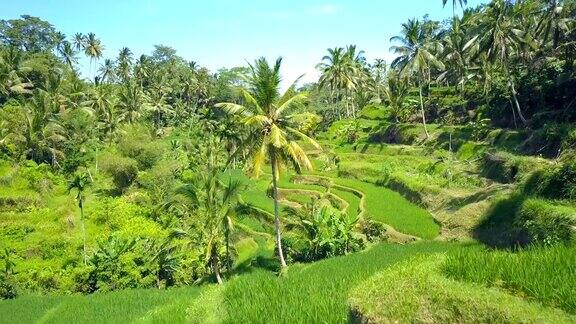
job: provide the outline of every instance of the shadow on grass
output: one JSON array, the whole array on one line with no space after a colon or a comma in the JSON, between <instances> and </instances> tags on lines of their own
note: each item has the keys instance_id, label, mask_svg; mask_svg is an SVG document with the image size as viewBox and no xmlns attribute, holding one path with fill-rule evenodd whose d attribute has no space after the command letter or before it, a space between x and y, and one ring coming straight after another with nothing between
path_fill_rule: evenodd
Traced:
<instances>
[{"instance_id":1,"label":"shadow on grass","mask_svg":"<svg viewBox=\"0 0 576 324\"><path fill-rule=\"evenodd\" d=\"M487 245L494 248L512 248L527 245L530 241L529 237L520 229L515 225L516 217L526 197L521 194L515 194L507 198L496 202L489 210L481 222L476 227L473 231L473 237Z\"/></svg>"}]
</instances>

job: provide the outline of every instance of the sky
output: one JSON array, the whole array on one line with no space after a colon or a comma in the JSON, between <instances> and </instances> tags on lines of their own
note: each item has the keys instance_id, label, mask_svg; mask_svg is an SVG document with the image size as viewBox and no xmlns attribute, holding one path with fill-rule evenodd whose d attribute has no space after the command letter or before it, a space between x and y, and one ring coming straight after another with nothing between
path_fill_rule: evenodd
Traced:
<instances>
[{"instance_id":1,"label":"sky","mask_svg":"<svg viewBox=\"0 0 576 324\"><path fill-rule=\"evenodd\" d=\"M440 0L328 0L324 1L306 0L207 0L203 1L181 0L108 0L90 1L68 0L0 0L0 19L12 19L24 14L37 16L52 23L57 29L70 37L77 32L88 33L93 31L105 46L104 58L115 58L120 48L127 46L137 56L151 53L155 44L167 45L177 50L177 54L213 71L223 67L243 66L263 55L271 60L283 56L282 72L285 86L304 73L303 82L317 81L319 74L315 67L330 48L352 44L365 51L365 55L369 62L377 58L384 58L389 64L394 57L389 51L391 37L398 34L402 23L411 18L419 18L428 13L431 19L442 20L452 16L451 0L444 9ZM89 73L89 60L80 55L80 69L84 75ZM468 0L468 6L477 6L487 0Z\"/></svg>"}]
</instances>

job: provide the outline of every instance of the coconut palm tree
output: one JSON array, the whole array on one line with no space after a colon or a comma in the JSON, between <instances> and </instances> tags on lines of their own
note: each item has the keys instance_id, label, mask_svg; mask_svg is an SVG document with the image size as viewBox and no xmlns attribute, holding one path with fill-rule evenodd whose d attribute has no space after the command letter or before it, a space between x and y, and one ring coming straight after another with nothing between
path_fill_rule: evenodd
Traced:
<instances>
[{"instance_id":1,"label":"coconut palm tree","mask_svg":"<svg viewBox=\"0 0 576 324\"><path fill-rule=\"evenodd\" d=\"M80 215L83 245L83 258L84 264L87 264L86 234L84 212L85 192L91 182L91 176L86 172L77 172L72 179L68 182L68 192L76 191L76 195L75 198L77 202L80 209Z\"/></svg>"},{"instance_id":2,"label":"coconut palm tree","mask_svg":"<svg viewBox=\"0 0 576 324\"><path fill-rule=\"evenodd\" d=\"M130 73L132 62L132 53L130 49L126 47L125 47L120 50L119 55L117 60L118 66L118 74L121 78L123 82L127 81L130 75Z\"/></svg>"},{"instance_id":3,"label":"coconut palm tree","mask_svg":"<svg viewBox=\"0 0 576 324\"><path fill-rule=\"evenodd\" d=\"M149 57L145 55L141 55L139 59L136 60L135 66L134 75L139 84L141 89L143 88L144 82L149 76L150 66L151 63Z\"/></svg>"},{"instance_id":4,"label":"coconut palm tree","mask_svg":"<svg viewBox=\"0 0 576 324\"><path fill-rule=\"evenodd\" d=\"M102 57L103 53L104 47L101 42L94 33L89 33L85 39L85 43L84 50L86 56L90 58L90 69L92 69L93 62L98 60Z\"/></svg>"},{"instance_id":5,"label":"coconut palm tree","mask_svg":"<svg viewBox=\"0 0 576 324\"><path fill-rule=\"evenodd\" d=\"M145 105L145 109L149 111L156 131L157 136L161 134L161 130L164 125L167 116L174 114L174 112L172 108L166 101L167 92L159 90L157 91L150 91L147 97L147 101Z\"/></svg>"},{"instance_id":6,"label":"coconut palm tree","mask_svg":"<svg viewBox=\"0 0 576 324\"><path fill-rule=\"evenodd\" d=\"M399 56L392 62L392 67L399 68L402 73L415 76L417 80L419 90L421 114L423 125L427 139L429 135L427 128L423 100L423 86L430 74L432 68L444 69L444 64L433 54L441 50L441 44L435 40L430 38L422 27L422 25L417 19L412 19L402 25L402 36L391 37L391 41L400 43L400 46L393 46L389 49Z\"/></svg>"},{"instance_id":7,"label":"coconut palm tree","mask_svg":"<svg viewBox=\"0 0 576 324\"><path fill-rule=\"evenodd\" d=\"M464 18L462 19L455 17L452 21L451 29L445 34L442 40L443 44L443 51L442 55L445 62L450 68L445 70L438 78L438 80L448 80L448 82L453 81L455 85L460 85L462 93L464 89L466 81L471 77L468 73L470 66L470 60L478 51L477 36L475 36L470 39L468 34L464 28Z\"/></svg>"},{"instance_id":8,"label":"coconut palm tree","mask_svg":"<svg viewBox=\"0 0 576 324\"><path fill-rule=\"evenodd\" d=\"M26 157L38 162L46 162L56 166L60 157L64 157L60 148L62 143L65 139L65 131L56 119L56 112L60 110L59 103L53 99L48 92L41 90L36 90L31 99L24 109L25 119L25 131L18 134L24 141L26 149Z\"/></svg>"},{"instance_id":9,"label":"coconut palm tree","mask_svg":"<svg viewBox=\"0 0 576 324\"><path fill-rule=\"evenodd\" d=\"M295 89L295 83L282 95L280 95L279 88L281 80L280 71L282 59L278 58L274 65L270 65L265 58L258 58L250 68L251 73L247 80L248 88L241 91L245 104L227 103L220 103L215 106L223 109L226 113L240 116L243 124L249 128L251 132L246 144L252 148L253 158L250 166L255 177L259 176L267 158L271 165L272 171L272 179L276 241L279 259L282 267L286 266L282 249L278 195L278 179L283 166L290 163L298 173L304 168L311 169L312 165L305 152L300 146L296 140L301 139L309 142L316 147L321 148L314 140L298 130L295 121L298 115L294 111L307 97L307 93L298 93Z\"/></svg>"},{"instance_id":10,"label":"coconut palm tree","mask_svg":"<svg viewBox=\"0 0 576 324\"><path fill-rule=\"evenodd\" d=\"M481 49L486 53L486 58L493 63L501 66L508 80L508 84L516 112L524 125L526 125L527 121L523 114L518 100L514 77L511 72L510 67L510 58L517 54L518 49L520 45L524 40L525 33L519 30L515 20L512 16L513 5L503 0L495 0L488 5L479 27L479 40Z\"/></svg>"},{"instance_id":11,"label":"coconut palm tree","mask_svg":"<svg viewBox=\"0 0 576 324\"><path fill-rule=\"evenodd\" d=\"M218 283L222 284L220 252L224 246L228 270L230 267L230 238L233 228L233 222L238 205L241 186L240 182L231 178L226 179L222 176L226 166L218 162L217 154L221 147L220 138L212 137L207 140L208 144L205 148L203 166L193 182L184 185L177 192L186 197L191 201L194 209L193 214L201 220L200 240L205 250L205 260L212 271Z\"/></svg>"},{"instance_id":12,"label":"coconut palm tree","mask_svg":"<svg viewBox=\"0 0 576 324\"><path fill-rule=\"evenodd\" d=\"M467 0L452 0L453 10L453 15L455 18L456 14L456 9L458 5L462 8L464 8L467 4ZM442 0L443 6L445 7L449 0Z\"/></svg>"},{"instance_id":13,"label":"coconut palm tree","mask_svg":"<svg viewBox=\"0 0 576 324\"><path fill-rule=\"evenodd\" d=\"M388 72L386 85L384 88L384 93L392 112L395 122L399 122L399 118L402 113L403 108L405 100L409 90L409 86L407 78L399 73L393 69Z\"/></svg>"},{"instance_id":14,"label":"coconut palm tree","mask_svg":"<svg viewBox=\"0 0 576 324\"><path fill-rule=\"evenodd\" d=\"M103 64L100 67L98 71L100 73L99 76L99 82L104 83L113 79L114 75L115 68L114 63L111 59L105 59Z\"/></svg>"},{"instance_id":15,"label":"coconut palm tree","mask_svg":"<svg viewBox=\"0 0 576 324\"><path fill-rule=\"evenodd\" d=\"M141 115L141 109L145 102L145 96L142 92L141 89L132 82L127 82L122 88L118 95L118 107L123 120L124 120L131 124L135 122Z\"/></svg>"},{"instance_id":16,"label":"coconut palm tree","mask_svg":"<svg viewBox=\"0 0 576 324\"><path fill-rule=\"evenodd\" d=\"M0 55L0 101L3 97L7 97L12 94L16 94L31 93L31 89L33 86L33 84L29 82L25 82L20 76L18 72L20 62L13 64L15 62L10 62L10 60L5 58L6 53L1 53L5 55Z\"/></svg>"},{"instance_id":17,"label":"coconut palm tree","mask_svg":"<svg viewBox=\"0 0 576 324\"><path fill-rule=\"evenodd\" d=\"M322 58L322 62L317 65L317 68L322 72L319 82L320 87L322 87L330 89L332 98L335 100L340 97L339 93L346 89L351 89L355 87L355 81L354 76L355 72L353 64L349 59L349 55L344 48L339 47L332 49L328 49L328 54ZM350 117L351 113L347 105L346 116Z\"/></svg>"},{"instance_id":18,"label":"coconut palm tree","mask_svg":"<svg viewBox=\"0 0 576 324\"><path fill-rule=\"evenodd\" d=\"M73 69L73 65L78 62L77 61L76 53L74 50L73 46L69 41L65 40L57 47L57 49L59 54L66 64L72 69Z\"/></svg>"},{"instance_id":19,"label":"coconut palm tree","mask_svg":"<svg viewBox=\"0 0 576 324\"><path fill-rule=\"evenodd\" d=\"M535 34L542 38L542 45L547 46L549 42L553 49L557 47L562 39L570 32L570 23L574 21L574 15L572 12L572 18L569 10L566 10L565 5L562 0L547 0L545 9L539 16L538 23L535 29Z\"/></svg>"},{"instance_id":20,"label":"coconut palm tree","mask_svg":"<svg viewBox=\"0 0 576 324\"><path fill-rule=\"evenodd\" d=\"M73 45L76 50L77 51L84 50L84 49L86 45L86 37L81 33L76 33L73 38Z\"/></svg>"}]
</instances>

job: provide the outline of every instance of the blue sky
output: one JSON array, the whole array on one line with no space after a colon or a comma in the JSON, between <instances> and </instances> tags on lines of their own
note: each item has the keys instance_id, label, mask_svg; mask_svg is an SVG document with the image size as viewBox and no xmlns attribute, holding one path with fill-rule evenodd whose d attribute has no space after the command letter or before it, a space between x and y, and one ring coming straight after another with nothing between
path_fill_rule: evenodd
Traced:
<instances>
[{"instance_id":1,"label":"blue sky","mask_svg":"<svg viewBox=\"0 0 576 324\"><path fill-rule=\"evenodd\" d=\"M271 59L281 55L284 59L283 70L284 79L289 82L305 73L304 81L315 81L318 76L315 66L325 53L327 48L354 44L365 51L367 59L383 58L390 62L393 57L389 51L389 38L399 33L400 24L411 18L429 14L431 18L441 20L452 15L451 3L443 8L440 0L328 0L324 1L304 0L281 1L267 0L211 0L207 1L175 0L109 0L89 1L67 0L1 0L0 19L15 18L22 14L29 14L49 21L59 30L70 36L77 32L94 32L102 41L105 46L104 57L115 57L121 47L127 46L137 55L151 52L155 44L167 45L176 49L179 55L214 70L223 67L240 66L260 56L265 56ZM82 72L88 72L88 60L81 59ZM475 6L486 1L482 0L468 0L469 6Z\"/></svg>"}]
</instances>

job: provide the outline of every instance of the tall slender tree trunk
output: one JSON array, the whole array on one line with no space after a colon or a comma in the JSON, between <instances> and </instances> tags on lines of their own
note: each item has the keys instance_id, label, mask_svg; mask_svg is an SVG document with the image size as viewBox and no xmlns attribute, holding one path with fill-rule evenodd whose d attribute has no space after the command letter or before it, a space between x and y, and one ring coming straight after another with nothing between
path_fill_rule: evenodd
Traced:
<instances>
[{"instance_id":1,"label":"tall slender tree trunk","mask_svg":"<svg viewBox=\"0 0 576 324\"><path fill-rule=\"evenodd\" d=\"M231 265L230 260L231 262L230 253L230 229L228 225L229 224L226 224L225 235L226 253L226 259L227 271L230 271L231 267Z\"/></svg>"},{"instance_id":2,"label":"tall slender tree trunk","mask_svg":"<svg viewBox=\"0 0 576 324\"><path fill-rule=\"evenodd\" d=\"M212 245L211 257L210 264L211 262L211 267L216 279L218 284L222 284L223 282L221 277L219 268L218 263L218 256L217 252L216 247L215 245Z\"/></svg>"},{"instance_id":3,"label":"tall slender tree trunk","mask_svg":"<svg viewBox=\"0 0 576 324\"><path fill-rule=\"evenodd\" d=\"M423 100L422 85L420 81L419 85L419 89L420 103L422 119L424 129L426 136L427 140L429 138L429 134L427 128L425 113L424 109Z\"/></svg>"},{"instance_id":4,"label":"tall slender tree trunk","mask_svg":"<svg viewBox=\"0 0 576 324\"><path fill-rule=\"evenodd\" d=\"M515 108L519 118L525 127L527 125L527 121L523 115L521 109L517 96L517 93L515 87L514 80L510 72L508 65L506 63L505 68L508 79L508 83L511 92L514 105Z\"/></svg>"},{"instance_id":5,"label":"tall slender tree trunk","mask_svg":"<svg viewBox=\"0 0 576 324\"><path fill-rule=\"evenodd\" d=\"M87 258L86 239L86 235L85 224L83 208L83 204L82 200L79 200L79 205L81 217L81 227L83 243L83 261L86 266L87 263Z\"/></svg>"},{"instance_id":6,"label":"tall slender tree trunk","mask_svg":"<svg viewBox=\"0 0 576 324\"><path fill-rule=\"evenodd\" d=\"M522 122L525 127L527 125L527 121L523 115L521 109L517 96L517 94L514 83L513 79L509 76L509 83L515 108L519 118Z\"/></svg>"},{"instance_id":7,"label":"tall slender tree trunk","mask_svg":"<svg viewBox=\"0 0 576 324\"><path fill-rule=\"evenodd\" d=\"M278 251L278 255L281 265L283 268L287 266L284 258L283 253L281 242L281 232L279 214L278 189L277 183L278 171L275 154L274 152L271 152L270 158L272 167L273 190L274 208L274 216L276 239L276 243Z\"/></svg>"}]
</instances>

